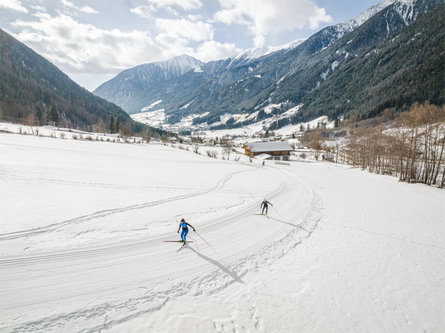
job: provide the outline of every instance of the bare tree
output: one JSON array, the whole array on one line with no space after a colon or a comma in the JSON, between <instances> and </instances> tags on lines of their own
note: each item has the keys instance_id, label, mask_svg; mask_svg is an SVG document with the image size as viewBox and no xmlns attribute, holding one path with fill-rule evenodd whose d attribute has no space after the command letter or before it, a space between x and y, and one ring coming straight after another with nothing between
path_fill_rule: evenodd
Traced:
<instances>
[{"instance_id":1,"label":"bare tree","mask_svg":"<svg viewBox=\"0 0 445 333\"><path fill-rule=\"evenodd\" d=\"M318 133L316 133L313 138L310 144L310 148L314 149L315 151L315 158L317 161L321 153L322 147L324 141L322 136Z\"/></svg>"},{"instance_id":2,"label":"bare tree","mask_svg":"<svg viewBox=\"0 0 445 333\"><path fill-rule=\"evenodd\" d=\"M419 182L429 185L435 184L443 187L445 176L445 108L426 103L422 105L415 102L408 112L401 114L396 120L392 128L388 129L382 125L372 128L357 128L351 130L345 150L351 164L358 165L364 170L377 173L398 175L400 181L405 181L410 183Z\"/></svg>"},{"instance_id":3,"label":"bare tree","mask_svg":"<svg viewBox=\"0 0 445 333\"><path fill-rule=\"evenodd\" d=\"M106 131L106 125L104 121L103 122L102 118L99 118L99 120L95 127L96 127L96 132L101 133L105 133Z\"/></svg>"},{"instance_id":4,"label":"bare tree","mask_svg":"<svg viewBox=\"0 0 445 333\"><path fill-rule=\"evenodd\" d=\"M33 126L34 126L36 122L36 118L34 114L32 113L30 113L26 118L26 122L25 124L30 127L32 134L33 136L34 134Z\"/></svg>"},{"instance_id":5,"label":"bare tree","mask_svg":"<svg viewBox=\"0 0 445 333\"><path fill-rule=\"evenodd\" d=\"M230 159L230 155L233 150L234 145L232 141L228 140L221 141L221 145L223 148L224 152L227 156L228 161Z\"/></svg>"},{"instance_id":6,"label":"bare tree","mask_svg":"<svg viewBox=\"0 0 445 333\"><path fill-rule=\"evenodd\" d=\"M207 156L213 158L217 158L217 154L218 155L217 151L213 150L211 151L207 150L206 153L207 151Z\"/></svg>"}]
</instances>

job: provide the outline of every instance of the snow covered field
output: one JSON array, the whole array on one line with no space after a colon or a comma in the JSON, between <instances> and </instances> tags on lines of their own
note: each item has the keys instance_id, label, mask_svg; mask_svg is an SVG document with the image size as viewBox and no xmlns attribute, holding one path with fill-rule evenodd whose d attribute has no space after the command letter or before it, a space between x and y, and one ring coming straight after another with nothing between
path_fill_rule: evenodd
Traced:
<instances>
[{"instance_id":1,"label":"snow covered field","mask_svg":"<svg viewBox=\"0 0 445 333\"><path fill-rule=\"evenodd\" d=\"M161 145L134 145L103 142L68 140L0 133L0 332L376 332L445 332L445 191L421 185L399 184L395 178L371 174L348 167L319 162L293 162L290 166L218 160ZM162 242L177 239L178 222L183 216L198 232L190 231L188 239L194 241L177 253L180 244ZM258 215L260 202L265 198L272 202L268 217Z\"/></svg>"}]
</instances>

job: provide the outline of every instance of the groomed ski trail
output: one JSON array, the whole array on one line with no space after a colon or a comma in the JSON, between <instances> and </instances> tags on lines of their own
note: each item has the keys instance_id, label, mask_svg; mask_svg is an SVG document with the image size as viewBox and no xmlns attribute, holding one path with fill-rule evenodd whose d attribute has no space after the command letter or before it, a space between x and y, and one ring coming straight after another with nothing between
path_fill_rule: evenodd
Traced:
<instances>
[{"instance_id":1,"label":"groomed ski trail","mask_svg":"<svg viewBox=\"0 0 445 333\"><path fill-rule=\"evenodd\" d=\"M21 332L37 328L51 331L62 325L73 325L79 321L88 326L95 321L103 321L104 316L113 316L113 321L107 323L106 327L123 322L127 319L143 315L160 308L171 298L193 293L201 286L206 285L205 293L213 294L234 283L242 283L243 276L253 267L264 266L282 257L286 252L306 239L315 229L321 213L321 203L311 188L295 176L279 169L269 168L269 174L279 180L277 188L264 194L279 208L285 218L269 212L274 218L263 220L251 215L259 209L259 201L253 200L232 212L215 218L208 219L199 226L199 233L211 242L211 247L189 233L196 243L182 249L179 253L159 244L168 234L145 240L102 247L11 258L1 258L0 269L8 271L0 279L1 283L14 280L21 271L21 267L39 267L40 273L32 279L41 281L39 292L32 288L21 288L22 292L28 292L27 303L31 302L36 306L50 306L59 300L64 300L68 303L82 297L102 299L107 298L106 304L99 301L87 308L73 308L54 316L42 318L29 318L24 322L17 322L9 327ZM18 300L8 299L9 310L19 308L25 304ZM98 332L105 327L98 325L83 331ZM72 275L83 275L83 280L76 282ZM59 289L61 279L69 284ZM224 179L242 174L237 171ZM215 188L221 187L225 180L221 180ZM110 291L114 296L117 291L120 297L110 297ZM9 290L11 296L20 290ZM166 285L165 278L172 282ZM157 292L148 292L153 287ZM135 261L145 264L134 265ZM58 281L51 281L53 276ZM178 256L182 256L178 264ZM72 269L66 270L67 265Z\"/></svg>"}]
</instances>

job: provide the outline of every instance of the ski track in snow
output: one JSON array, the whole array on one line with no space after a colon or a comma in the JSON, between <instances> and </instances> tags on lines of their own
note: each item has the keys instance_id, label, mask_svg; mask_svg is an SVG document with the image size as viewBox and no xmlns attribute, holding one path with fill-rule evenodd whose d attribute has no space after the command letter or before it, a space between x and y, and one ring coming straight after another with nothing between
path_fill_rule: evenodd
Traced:
<instances>
[{"instance_id":1,"label":"ski track in snow","mask_svg":"<svg viewBox=\"0 0 445 333\"><path fill-rule=\"evenodd\" d=\"M227 175L218 181L217 185L207 190L200 190L196 192L155 201L117 208L100 211L90 214L52 224L42 227L8 233L0 234L0 240L8 240L23 237L29 237L34 235L53 231L68 225L77 223L86 222L94 219L101 218L111 215L126 212L132 210L142 209L180 200L186 199L207 194L213 191L223 188L224 184L228 181L235 175L252 170L244 170L242 171L234 172ZM0 259L0 265L2 265L2 261Z\"/></svg>"},{"instance_id":2,"label":"ski track in snow","mask_svg":"<svg viewBox=\"0 0 445 333\"><path fill-rule=\"evenodd\" d=\"M94 183L95 175L74 174L71 181L71 173L43 174L30 168L14 168L22 160L11 152L11 165L2 166L1 180L12 188L19 182L31 187L51 183L54 191L84 187L153 192L162 190L185 191L180 195L114 208L120 201L114 201L112 207L63 221L64 212L57 214L62 222L0 234L0 243L6 251L0 261L0 332L118 332L135 331L148 332L183 331L184 327L197 332L208 332L371 331L403 332L432 331L443 326L438 308L443 275L437 268L445 259L440 226L435 220L441 216L439 209L443 193L420 187L413 193L413 186L398 183L392 179L327 165L298 163L290 166L258 166L248 163L206 160L202 156L147 146L155 157L174 155L173 164L192 169L200 176L213 165L214 169L195 183L184 180L162 181L176 169L170 167L164 173L164 163L153 167L161 176L156 186L140 185L130 177L127 184L111 184L106 176ZM169 218L182 216L184 208L197 230L189 233L188 239L194 240L178 253L179 244L161 242L177 236L175 228L143 230L144 224L127 222L136 216L156 221L168 212ZM91 153L110 146L109 154L140 153L139 148L88 143L85 147ZM98 227L99 243L93 237L80 244L66 239ZM272 202L267 218L259 215L259 197L265 197ZM101 223L108 223L116 213L127 225L101 230ZM26 143L15 146L32 148L33 137L7 138ZM120 239L112 233L135 230L128 238ZM52 246L52 240L67 242L69 249ZM38 141L49 153L53 151L45 142L69 143L45 140ZM412 208L426 194L431 202ZM47 236L41 248L34 244L42 234ZM145 168L142 172L134 177L144 177ZM52 232L66 231L60 236ZM151 179L139 184L150 184ZM44 210L42 217L49 217Z\"/></svg>"},{"instance_id":3,"label":"ski track in snow","mask_svg":"<svg viewBox=\"0 0 445 333\"><path fill-rule=\"evenodd\" d=\"M204 254L193 247L188 246L183 250L193 253L214 268L207 274L196 277L188 282L173 283L166 289L150 291L140 297L126 299L122 302L108 302L89 308L83 308L73 312L59 314L20 324L14 325L13 332L49 331L56 331L60 327L81 321L89 321L93 318L114 318L92 327L84 328L78 332L99 332L133 319L159 310L166 305L170 298L176 298L188 294L194 294L199 295L203 291L209 295L219 292L233 283L244 283L242 279L252 267L257 267L268 265L284 256L287 252L308 238L315 230L321 215L322 207L321 202L314 192L307 188L311 199L302 222L289 221L279 218L271 217L270 221L288 226L291 231L278 240L259 249L255 249L227 264L218 251L203 239L212 249L213 255ZM167 235L147 240L104 247L54 253L16 258L4 258L0 260L0 267L58 263L65 261L69 262L74 259L95 257L98 261L103 256L107 257L115 255L120 256L140 250L147 250L152 247L159 246L160 242ZM194 240L200 240L201 234L205 234L227 226L250 216L258 210L258 203L254 202L230 214L211 220L200 228L198 236ZM20 237L29 236L37 233L50 231L70 223L84 222L94 218L125 211L131 209L137 209L165 202L161 200L160 202L147 203L93 214L62 222L57 224L9 235L2 235L2 239L9 237ZM216 186L211 189L183 196L170 198L166 201L180 200L185 197L201 195L223 187L226 182L235 175L246 171L231 173L220 180ZM279 193L288 195L292 188L283 177L281 182L275 190L271 192L269 197L272 201ZM257 322L255 326L261 325L253 310L252 316ZM298 183L302 181L292 174L288 174ZM276 169L271 171L277 173Z\"/></svg>"}]
</instances>

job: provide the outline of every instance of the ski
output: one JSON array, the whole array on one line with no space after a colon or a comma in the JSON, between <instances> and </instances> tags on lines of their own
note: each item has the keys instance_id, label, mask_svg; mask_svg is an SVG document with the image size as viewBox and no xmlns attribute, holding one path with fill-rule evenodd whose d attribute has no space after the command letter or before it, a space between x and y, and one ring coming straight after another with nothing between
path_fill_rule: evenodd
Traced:
<instances>
[{"instance_id":1,"label":"ski","mask_svg":"<svg viewBox=\"0 0 445 333\"><path fill-rule=\"evenodd\" d=\"M163 242L173 242L174 243L175 242L182 243L182 241L170 240L163 240ZM193 243L193 241L187 241L187 243Z\"/></svg>"},{"instance_id":2,"label":"ski","mask_svg":"<svg viewBox=\"0 0 445 333\"><path fill-rule=\"evenodd\" d=\"M268 218L269 220L270 217L266 214L252 214L255 215L262 215Z\"/></svg>"},{"instance_id":3,"label":"ski","mask_svg":"<svg viewBox=\"0 0 445 333\"><path fill-rule=\"evenodd\" d=\"M185 247L185 244L186 246L188 242L186 242L176 251L178 252Z\"/></svg>"}]
</instances>

